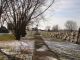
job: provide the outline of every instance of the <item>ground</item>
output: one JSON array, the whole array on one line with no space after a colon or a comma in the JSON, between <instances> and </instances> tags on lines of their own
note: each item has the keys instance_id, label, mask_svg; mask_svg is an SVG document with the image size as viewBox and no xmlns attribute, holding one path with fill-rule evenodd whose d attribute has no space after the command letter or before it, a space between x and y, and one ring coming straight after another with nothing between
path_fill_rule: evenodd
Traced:
<instances>
[{"instance_id":1,"label":"ground","mask_svg":"<svg viewBox=\"0 0 80 60\"><path fill-rule=\"evenodd\" d=\"M10 34L0 34L0 41L5 41L9 40L7 41L11 40L15 40L15 39L14 35Z\"/></svg>"},{"instance_id":2,"label":"ground","mask_svg":"<svg viewBox=\"0 0 80 60\"><path fill-rule=\"evenodd\" d=\"M45 43L49 46L49 48L57 54L58 54L61 60L80 60L80 45L74 44L75 43L66 42L56 41L56 39L52 40L49 38L45 39L47 38L44 38ZM28 34L25 38L21 38L21 41L20 42L15 40L14 41L13 35L11 39L12 40L5 40L5 38L4 38L3 42L1 39L0 44L0 49L1 47L4 51L5 52L8 54L14 54L15 50L16 51L18 52L20 48L21 49L25 51L23 52L26 53L26 51L31 54L34 50L34 45L35 37L34 39L35 36ZM46 48L47 47L41 47L41 48L37 50L37 52L36 56L40 58L37 60L42 60L43 59L44 60L44 58L49 58L47 59L52 60L52 56L50 56L54 53L49 52ZM8 37L6 38L9 39L9 35L1 35L4 37ZM54 58L53 59L57 60L55 58L55 54L54 54ZM39 38L40 39L36 39L38 40L42 39L38 36Z\"/></svg>"}]
</instances>

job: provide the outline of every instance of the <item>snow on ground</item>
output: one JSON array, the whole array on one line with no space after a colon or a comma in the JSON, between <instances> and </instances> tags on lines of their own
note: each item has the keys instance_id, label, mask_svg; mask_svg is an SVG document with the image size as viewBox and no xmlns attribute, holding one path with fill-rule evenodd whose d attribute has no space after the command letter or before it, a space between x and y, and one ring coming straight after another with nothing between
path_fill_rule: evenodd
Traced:
<instances>
[{"instance_id":1,"label":"snow on ground","mask_svg":"<svg viewBox=\"0 0 80 60\"><path fill-rule=\"evenodd\" d=\"M63 56L66 55L72 58L79 58L76 60L80 59L80 45L75 44L68 42L50 42L46 41L46 42L51 49L56 52L62 55L63 53Z\"/></svg>"},{"instance_id":2,"label":"snow on ground","mask_svg":"<svg viewBox=\"0 0 80 60\"><path fill-rule=\"evenodd\" d=\"M67 42L59 42L49 41L45 41L52 50L58 53L63 55L67 55L72 58L77 58L75 59L73 60L80 60L80 45L75 44ZM25 49L29 49L33 50L34 48L34 41L24 40L22 41L12 41L4 42L0 42L0 47L4 47L5 45L5 47L9 46L15 48L16 50ZM44 51L47 49L44 47L40 48L42 49L38 49ZM44 49L43 50L43 48L44 48Z\"/></svg>"},{"instance_id":3,"label":"snow on ground","mask_svg":"<svg viewBox=\"0 0 80 60\"><path fill-rule=\"evenodd\" d=\"M2 42L1 40L0 45L0 47L5 47L9 46L13 47L17 47L21 45L25 47L28 47L33 48L34 44L33 46L33 41L4 41Z\"/></svg>"},{"instance_id":4,"label":"snow on ground","mask_svg":"<svg viewBox=\"0 0 80 60\"><path fill-rule=\"evenodd\" d=\"M25 41L12 41L0 42L0 48L2 48L2 51L4 49L5 52L7 50L3 48L6 48L9 47L7 48L17 51L25 50L29 50L29 52L33 52L34 46L34 45L33 41L27 41L29 40Z\"/></svg>"}]
</instances>

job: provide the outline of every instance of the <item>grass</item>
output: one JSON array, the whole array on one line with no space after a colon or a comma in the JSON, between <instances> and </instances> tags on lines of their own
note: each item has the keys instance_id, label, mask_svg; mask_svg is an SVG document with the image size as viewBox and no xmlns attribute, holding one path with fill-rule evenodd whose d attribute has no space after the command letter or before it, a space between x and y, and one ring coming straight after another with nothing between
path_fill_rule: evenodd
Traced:
<instances>
[{"instance_id":1,"label":"grass","mask_svg":"<svg viewBox=\"0 0 80 60\"><path fill-rule=\"evenodd\" d=\"M13 40L15 39L14 35L10 34L4 34L0 35L0 41L4 41Z\"/></svg>"}]
</instances>

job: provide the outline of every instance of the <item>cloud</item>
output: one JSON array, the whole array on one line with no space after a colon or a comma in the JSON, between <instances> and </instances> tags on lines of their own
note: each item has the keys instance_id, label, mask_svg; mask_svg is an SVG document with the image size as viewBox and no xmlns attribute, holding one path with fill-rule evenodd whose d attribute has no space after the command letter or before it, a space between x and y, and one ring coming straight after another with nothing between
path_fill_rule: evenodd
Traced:
<instances>
[{"instance_id":1,"label":"cloud","mask_svg":"<svg viewBox=\"0 0 80 60\"><path fill-rule=\"evenodd\" d=\"M73 0L55 0L54 4L49 8L49 11L48 9L46 13L53 14L51 13L55 14L54 13L62 11L67 10L73 6L70 5L73 5Z\"/></svg>"},{"instance_id":2,"label":"cloud","mask_svg":"<svg viewBox=\"0 0 80 60\"><path fill-rule=\"evenodd\" d=\"M72 6L74 1L72 0L57 0L54 5L55 12L56 11L61 11L65 9L73 7Z\"/></svg>"},{"instance_id":3,"label":"cloud","mask_svg":"<svg viewBox=\"0 0 80 60\"><path fill-rule=\"evenodd\" d=\"M65 26L64 25L67 20L72 20L77 22L79 27L80 25L79 21L80 23L80 0L55 0L55 5L54 3L52 7L51 5L51 8L45 12L45 16L48 21L46 21L45 25L44 23L42 24L44 27L48 25L48 26L52 26L57 24L63 29Z\"/></svg>"}]
</instances>

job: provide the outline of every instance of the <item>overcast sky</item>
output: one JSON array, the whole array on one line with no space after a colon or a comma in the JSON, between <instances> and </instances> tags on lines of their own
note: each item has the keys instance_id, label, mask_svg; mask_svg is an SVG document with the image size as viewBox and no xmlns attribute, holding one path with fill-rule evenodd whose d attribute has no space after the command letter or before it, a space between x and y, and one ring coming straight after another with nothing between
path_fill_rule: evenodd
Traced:
<instances>
[{"instance_id":1,"label":"overcast sky","mask_svg":"<svg viewBox=\"0 0 80 60\"><path fill-rule=\"evenodd\" d=\"M80 26L80 0L55 0L55 4L52 5L51 8L48 8L50 9L45 12L45 17L47 21L45 22L41 22L40 26L41 24L40 28L45 29L45 26L52 26L57 24L61 27L59 28L65 28L64 25L67 20L72 20L76 22L77 22L78 26Z\"/></svg>"}]
</instances>

